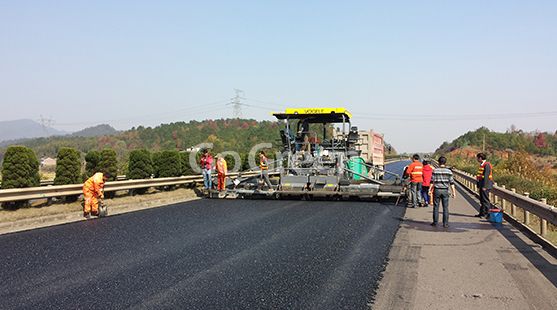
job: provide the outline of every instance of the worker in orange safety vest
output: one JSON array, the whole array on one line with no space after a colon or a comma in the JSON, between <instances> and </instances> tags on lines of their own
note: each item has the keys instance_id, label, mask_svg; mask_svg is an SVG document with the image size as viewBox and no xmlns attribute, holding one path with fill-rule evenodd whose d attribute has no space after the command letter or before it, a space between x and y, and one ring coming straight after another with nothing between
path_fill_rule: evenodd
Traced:
<instances>
[{"instance_id":1,"label":"worker in orange safety vest","mask_svg":"<svg viewBox=\"0 0 557 310\"><path fill-rule=\"evenodd\" d=\"M487 157L485 153L478 153L476 157L477 160L480 165L476 176L480 199L480 208L479 212L476 217L489 217L489 209L491 209L491 204L489 198L489 193L493 187L493 171L491 163L487 161Z\"/></svg>"},{"instance_id":2,"label":"worker in orange safety vest","mask_svg":"<svg viewBox=\"0 0 557 310\"><path fill-rule=\"evenodd\" d=\"M83 186L83 193L85 201L84 205L83 212L85 218L90 218L90 215L99 216L99 200L104 198L104 194L103 190L105 182L109 179L110 175L107 173L96 172L93 176L86 180Z\"/></svg>"},{"instance_id":3,"label":"worker in orange safety vest","mask_svg":"<svg viewBox=\"0 0 557 310\"><path fill-rule=\"evenodd\" d=\"M409 202L408 206L414 208L418 207L422 205L421 189L423 180L423 165L418 154L414 154L412 158L413 158L413 162L407 167L406 173L410 179L410 191L411 199L407 202Z\"/></svg>"},{"instance_id":4,"label":"worker in orange safety vest","mask_svg":"<svg viewBox=\"0 0 557 310\"><path fill-rule=\"evenodd\" d=\"M225 190L225 184L227 172L227 163L221 154L217 155L216 168L218 176L218 190L221 191Z\"/></svg>"}]
</instances>

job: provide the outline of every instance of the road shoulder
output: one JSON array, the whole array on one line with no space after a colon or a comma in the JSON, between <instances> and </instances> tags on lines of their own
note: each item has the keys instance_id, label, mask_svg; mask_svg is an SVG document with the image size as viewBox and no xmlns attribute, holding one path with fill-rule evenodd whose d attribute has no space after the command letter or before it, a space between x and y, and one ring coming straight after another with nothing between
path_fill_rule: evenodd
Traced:
<instances>
[{"instance_id":1,"label":"road shoulder","mask_svg":"<svg viewBox=\"0 0 557 310\"><path fill-rule=\"evenodd\" d=\"M557 260L509 224L496 225L474 217L477 212L472 205L478 204L474 197L461 191L456 199L451 201L450 229L430 226L432 215L432 208L408 209L389 254L389 260L372 309L557 309Z\"/></svg>"}]
</instances>

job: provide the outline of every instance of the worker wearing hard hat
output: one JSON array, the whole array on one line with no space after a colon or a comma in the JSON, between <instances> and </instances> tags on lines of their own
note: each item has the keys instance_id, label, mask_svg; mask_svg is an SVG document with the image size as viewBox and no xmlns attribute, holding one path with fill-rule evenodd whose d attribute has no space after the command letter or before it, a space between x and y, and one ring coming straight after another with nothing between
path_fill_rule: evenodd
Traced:
<instances>
[{"instance_id":1,"label":"worker wearing hard hat","mask_svg":"<svg viewBox=\"0 0 557 310\"><path fill-rule=\"evenodd\" d=\"M96 172L93 176L86 180L83 186L83 194L85 200L83 210L84 217L90 218L90 215L99 216L99 200L104 199L104 194L103 189L106 181L109 179L110 175L107 173Z\"/></svg>"}]
</instances>

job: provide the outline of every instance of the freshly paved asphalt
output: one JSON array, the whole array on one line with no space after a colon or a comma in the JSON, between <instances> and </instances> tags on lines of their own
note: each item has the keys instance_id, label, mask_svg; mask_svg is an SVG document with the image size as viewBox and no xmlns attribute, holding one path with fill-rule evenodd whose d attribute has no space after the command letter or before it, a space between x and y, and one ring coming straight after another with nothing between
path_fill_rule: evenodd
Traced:
<instances>
[{"instance_id":1,"label":"freshly paved asphalt","mask_svg":"<svg viewBox=\"0 0 557 310\"><path fill-rule=\"evenodd\" d=\"M365 308L373 293L404 209L389 204L362 202L323 202L232 200L200 200L187 203L101 219L0 236L0 275L0 308L136 308L228 309L281 308L352 309Z\"/></svg>"},{"instance_id":2,"label":"freshly paved asphalt","mask_svg":"<svg viewBox=\"0 0 557 310\"><path fill-rule=\"evenodd\" d=\"M238 200L203 200L121 215L0 236L0 308L80 309L165 308L194 309L368 309L404 210L390 203L356 202Z\"/></svg>"}]
</instances>

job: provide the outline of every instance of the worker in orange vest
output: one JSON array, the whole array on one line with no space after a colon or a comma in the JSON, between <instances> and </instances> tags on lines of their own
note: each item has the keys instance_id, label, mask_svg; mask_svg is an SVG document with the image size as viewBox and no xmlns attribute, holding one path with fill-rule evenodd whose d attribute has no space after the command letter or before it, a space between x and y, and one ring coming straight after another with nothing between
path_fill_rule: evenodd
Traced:
<instances>
[{"instance_id":1,"label":"worker in orange vest","mask_svg":"<svg viewBox=\"0 0 557 310\"><path fill-rule=\"evenodd\" d=\"M476 176L477 184L479 192L480 200L480 208L479 212L476 217L489 217L489 209L491 208L491 204L489 198L489 193L493 187L493 176L492 171L493 171L491 163L485 160L487 157L485 153L478 153L476 157L477 160L480 165Z\"/></svg>"},{"instance_id":2,"label":"worker in orange vest","mask_svg":"<svg viewBox=\"0 0 557 310\"><path fill-rule=\"evenodd\" d=\"M227 163L221 154L217 155L216 168L218 176L218 190L221 191L225 190L225 184L227 172Z\"/></svg>"},{"instance_id":3,"label":"worker in orange vest","mask_svg":"<svg viewBox=\"0 0 557 310\"><path fill-rule=\"evenodd\" d=\"M108 173L96 172L93 176L86 180L83 186L83 193L85 201L84 204L83 213L85 218L90 218L90 215L99 216L99 200L104 199L104 194L103 189L106 181L109 179L110 175Z\"/></svg>"},{"instance_id":4,"label":"worker in orange vest","mask_svg":"<svg viewBox=\"0 0 557 310\"><path fill-rule=\"evenodd\" d=\"M410 179L410 190L411 198L408 202L410 207L414 208L418 207L422 205L421 189L423 180L423 165L418 154L414 154L412 158L413 158L413 162L407 168L406 173Z\"/></svg>"},{"instance_id":5,"label":"worker in orange vest","mask_svg":"<svg viewBox=\"0 0 557 310\"><path fill-rule=\"evenodd\" d=\"M268 171L269 166L268 161L268 159L264 151L260 151L259 157L260 161L261 177L266 185L268 186L269 191L273 191L273 188L269 178Z\"/></svg>"}]
</instances>

